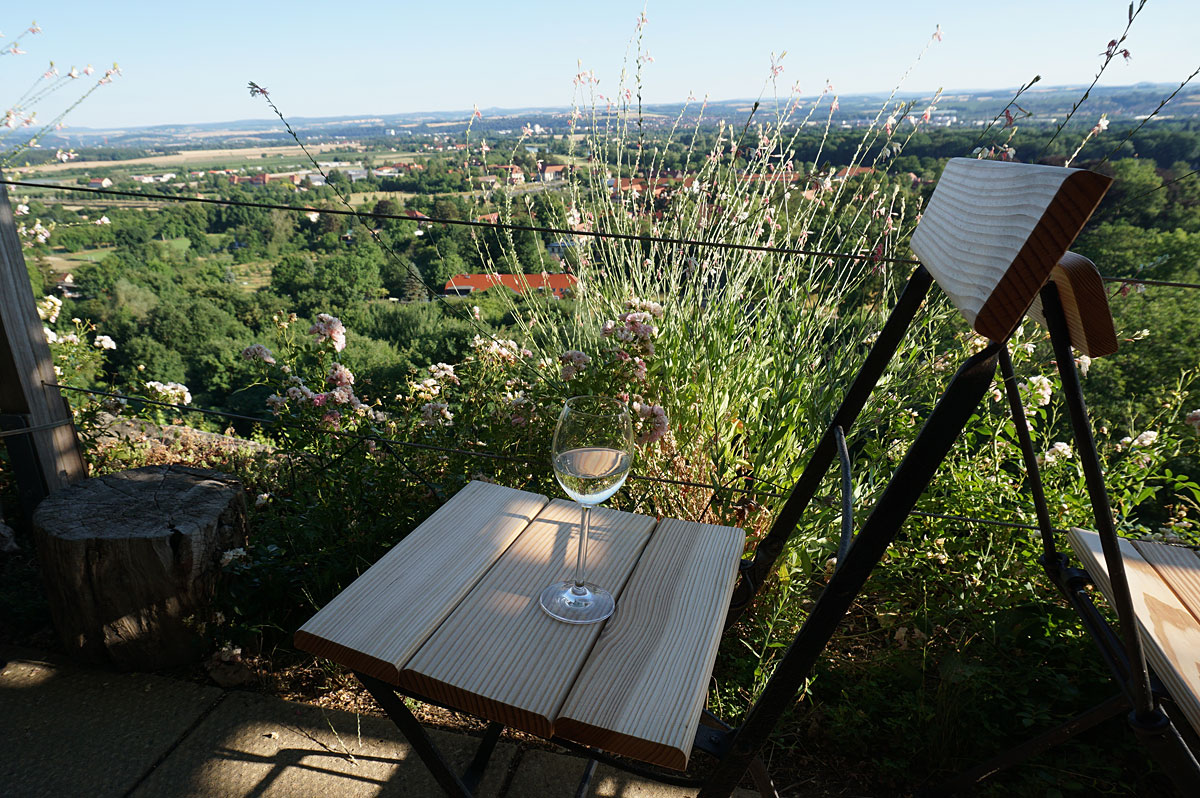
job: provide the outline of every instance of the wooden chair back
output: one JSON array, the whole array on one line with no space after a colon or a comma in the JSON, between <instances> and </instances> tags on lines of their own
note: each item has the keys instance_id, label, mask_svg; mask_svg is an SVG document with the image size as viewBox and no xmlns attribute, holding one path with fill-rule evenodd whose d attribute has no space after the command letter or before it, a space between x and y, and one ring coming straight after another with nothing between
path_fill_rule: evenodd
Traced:
<instances>
[{"instance_id":1,"label":"wooden chair back","mask_svg":"<svg viewBox=\"0 0 1200 798\"><path fill-rule=\"evenodd\" d=\"M1066 320L1072 346L1083 354L1095 358L1115 353L1119 347L1103 281L1094 264L1088 259L1073 252L1067 252L1051 271L1050 280L1057 286L1058 296ZM1039 293L1030 308L1028 315L1042 325L1047 326Z\"/></svg>"},{"instance_id":2,"label":"wooden chair back","mask_svg":"<svg viewBox=\"0 0 1200 798\"><path fill-rule=\"evenodd\" d=\"M1110 186L1111 178L1085 170L1040 165L958 158L949 161L911 239L912 250L977 333L997 342L1005 339L1017 326Z\"/></svg>"}]
</instances>

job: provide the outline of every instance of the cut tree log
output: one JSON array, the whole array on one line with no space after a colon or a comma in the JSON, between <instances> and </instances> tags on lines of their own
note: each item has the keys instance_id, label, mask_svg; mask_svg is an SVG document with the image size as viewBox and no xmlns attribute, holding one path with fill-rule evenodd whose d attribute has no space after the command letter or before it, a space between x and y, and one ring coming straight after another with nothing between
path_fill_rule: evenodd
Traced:
<instances>
[{"instance_id":1,"label":"cut tree log","mask_svg":"<svg viewBox=\"0 0 1200 798\"><path fill-rule=\"evenodd\" d=\"M203 641L195 627L210 605L224 550L243 545L246 535L246 497L239 482L225 474L178 466L151 466L85 480L44 499L33 516L34 535L55 627L68 653L86 661L114 665L125 670L152 670L195 661L203 653Z\"/></svg>"}]
</instances>

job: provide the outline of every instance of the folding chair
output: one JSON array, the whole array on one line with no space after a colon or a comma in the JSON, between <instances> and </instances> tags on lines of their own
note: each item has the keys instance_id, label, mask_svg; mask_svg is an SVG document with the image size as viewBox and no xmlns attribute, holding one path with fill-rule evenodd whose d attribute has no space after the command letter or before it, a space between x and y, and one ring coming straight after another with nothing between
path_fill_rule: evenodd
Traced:
<instances>
[{"instance_id":1,"label":"folding chair","mask_svg":"<svg viewBox=\"0 0 1200 798\"><path fill-rule=\"evenodd\" d=\"M930 791L935 795L954 793L1043 752L1123 712L1131 729L1184 795L1200 795L1200 769L1194 752L1200 749L1195 732L1200 726L1200 557L1190 548L1118 538L1072 349L1094 358L1116 352L1117 343L1102 281L1092 262L1074 253L1066 253L1029 313L1049 329L1075 441L1074 452L1083 469L1096 530L1069 529L1067 539L1085 568L1073 567L1059 548L1009 353L1003 349L1000 360L1008 401L1029 480L1043 551L1040 560L1046 573L1074 610L1096 645L1120 690L1114 696L1047 732L958 775ZM1099 587L1118 617L1119 636L1098 610L1093 600L1092 586Z\"/></svg>"},{"instance_id":2,"label":"folding chair","mask_svg":"<svg viewBox=\"0 0 1200 798\"><path fill-rule=\"evenodd\" d=\"M816 660L992 384L998 362L1006 362L1004 345L1107 190L1109 178L1081 170L956 158L949 162L912 240L922 264L913 274L775 521L753 555L738 565L736 583L730 578L729 608L723 620L726 630L752 602L836 457L841 463L844 488L849 481L850 458L844 442L936 279L976 331L991 341L984 350L966 359L952 378L857 534L853 535L849 489L843 495L843 538L837 567L813 609L740 726L731 728L706 712L692 722L688 746L711 754L716 761L703 778L647 771L636 764L608 756L609 745L585 747L562 737L554 718L546 718L547 737L594 758L667 783L699 787L702 798L728 797L748 771L765 797L775 790L755 757L808 678ZM373 573L369 571L297 633L297 646L351 667L402 730L449 795L470 795L499 732L503 707L486 701L460 706L493 721L470 768L462 779L448 767L397 693L428 701L430 696L403 682L403 663L360 657L355 648L370 644L342 634L331 609L337 603L371 608L384 594L357 587ZM1058 325L1056 295L1051 289L1042 296L1051 331L1069 352L1070 342ZM703 698L712 665L693 673L696 683L671 687ZM595 649L604 649L620 626L621 598L617 613L602 630ZM1068 316L1078 310L1073 296L1064 291ZM363 673L362 663L381 666L374 674ZM578 795L586 793L589 765ZM696 524L690 529L696 536L707 533ZM722 618L714 619L719 637ZM497 680L522 678L515 673ZM616 733L605 739L622 742Z\"/></svg>"}]
</instances>

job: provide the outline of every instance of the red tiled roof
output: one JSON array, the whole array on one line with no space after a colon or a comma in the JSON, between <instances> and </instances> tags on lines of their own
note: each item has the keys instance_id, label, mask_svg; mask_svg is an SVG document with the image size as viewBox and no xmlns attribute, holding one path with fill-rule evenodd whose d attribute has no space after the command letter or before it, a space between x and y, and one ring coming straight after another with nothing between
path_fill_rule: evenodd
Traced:
<instances>
[{"instance_id":1,"label":"red tiled roof","mask_svg":"<svg viewBox=\"0 0 1200 798\"><path fill-rule=\"evenodd\" d=\"M785 182L790 183L799 182L802 176L798 173L794 172L775 172L773 173L753 173L741 175L741 180L748 182L761 182L774 183Z\"/></svg>"},{"instance_id":2,"label":"red tiled roof","mask_svg":"<svg viewBox=\"0 0 1200 798\"><path fill-rule=\"evenodd\" d=\"M459 292L468 289L475 291L484 291L496 285L502 285L518 293L522 293L526 290L549 290L561 297L564 291L574 287L578 280L573 274L543 274L466 274L454 275L446 284L444 290L448 293Z\"/></svg>"}]
</instances>

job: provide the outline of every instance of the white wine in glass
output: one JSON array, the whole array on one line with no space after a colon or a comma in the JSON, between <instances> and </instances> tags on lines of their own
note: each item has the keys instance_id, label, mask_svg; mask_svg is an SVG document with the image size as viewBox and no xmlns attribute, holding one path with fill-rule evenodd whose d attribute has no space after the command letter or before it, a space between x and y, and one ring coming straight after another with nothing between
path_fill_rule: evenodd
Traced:
<instances>
[{"instance_id":1,"label":"white wine in glass","mask_svg":"<svg viewBox=\"0 0 1200 798\"><path fill-rule=\"evenodd\" d=\"M608 397L581 396L568 399L556 425L552 447L552 461L556 477L566 493L581 506L580 536L574 579L554 583L544 589L539 600L540 606L552 617L568 623L594 623L608 618L616 608L611 592L585 580L586 559L590 508L610 498L623 484L630 470L633 448L632 421L625 404Z\"/></svg>"}]
</instances>

